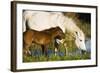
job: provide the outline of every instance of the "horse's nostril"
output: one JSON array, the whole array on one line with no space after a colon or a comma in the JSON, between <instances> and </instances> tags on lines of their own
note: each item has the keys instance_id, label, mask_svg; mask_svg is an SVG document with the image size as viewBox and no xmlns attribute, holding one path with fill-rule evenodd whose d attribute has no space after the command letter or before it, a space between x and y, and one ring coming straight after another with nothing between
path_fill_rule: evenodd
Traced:
<instances>
[{"instance_id":1,"label":"horse's nostril","mask_svg":"<svg viewBox=\"0 0 100 73\"><path fill-rule=\"evenodd\" d=\"M86 54L87 51L83 50L81 50L82 54Z\"/></svg>"}]
</instances>

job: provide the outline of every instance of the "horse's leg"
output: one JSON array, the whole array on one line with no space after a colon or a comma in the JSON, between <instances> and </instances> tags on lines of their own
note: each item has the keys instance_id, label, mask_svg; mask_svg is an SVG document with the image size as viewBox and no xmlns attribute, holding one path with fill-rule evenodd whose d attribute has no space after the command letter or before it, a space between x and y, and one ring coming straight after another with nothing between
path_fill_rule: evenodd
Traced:
<instances>
[{"instance_id":1,"label":"horse's leg","mask_svg":"<svg viewBox=\"0 0 100 73\"><path fill-rule=\"evenodd\" d=\"M42 49L42 55L44 55L44 45L41 45Z\"/></svg>"},{"instance_id":2,"label":"horse's leg","mask_svg":"<svg viewBox=\"0 0 100 73\"><path fill-rule=\"evenodd\" d=\"M66 42L65 44L64 42L65 52L66 57L68 54L68 50Z\"/></svg>"},{"instance_id":3,"label":"horse's leg","mask_svg":"<svg viewBox=\"0 0 100 73\"><path fill-rule=\"evenodd\" d=\"M41 45L42 47L42 54L46 56L47 56L47 46Z\"/></svg>"}]
</instances>

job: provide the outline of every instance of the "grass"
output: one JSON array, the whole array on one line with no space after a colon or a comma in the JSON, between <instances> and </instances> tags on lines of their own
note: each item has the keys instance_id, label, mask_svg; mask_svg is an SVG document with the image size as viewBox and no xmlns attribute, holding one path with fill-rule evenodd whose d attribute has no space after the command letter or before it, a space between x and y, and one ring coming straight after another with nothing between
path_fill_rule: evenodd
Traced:
<instances>
[{"instance_id":1,"label":"grass","mask_svg":"<svg viewBox=\"0 0 100 73\"><path fill-rule=\"evenodd\" d=\"M62 61L67 60L65 61L70 60L83 60L90 59L90 53L86 53L88 54L80 55L75 55L77 56L71 55L66 55L62 56L56 55L56 56L53 54L48 57L44 56L45 55L37 56L26 56L28 57L24 56L23 58L23 62L38 62L51 61Z\"/></svg>"},{"instance_id":2,"label":"grass","mask_svg":"<svg viewBox=\"0 0 100 73\"><path fill-rule=\"evenodd\" d=\"M23 56L23 62L38 62L51 61L62 61L67 60L65 61L70 60L81 60L90 59L90 55L91 55L89 52L85 54L81 54L78 52L74 52L78 50L74 48L74 51L72 48L68 48L67 53L68 51L67 55L66 52L65 48L62 44L58 47L61 48L57 51L59 51L56 56L54 53L54 49L51 48L47 49L51 52L48 52L48 56L43 55L42 52L41 48L39 46L37 50L36 48L38 47L33 48L35 47L33 45L31 48L32 55L30 56ZM51 44L50 45L51 47ZM35 44L35 46L36 46L36 45Z\"/></svg>"}]
</instances>

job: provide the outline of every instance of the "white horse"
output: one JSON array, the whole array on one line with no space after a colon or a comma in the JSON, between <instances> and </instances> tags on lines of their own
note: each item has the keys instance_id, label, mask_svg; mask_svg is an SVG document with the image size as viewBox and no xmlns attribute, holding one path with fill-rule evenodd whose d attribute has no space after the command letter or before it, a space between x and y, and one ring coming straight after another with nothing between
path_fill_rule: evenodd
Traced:
<instances>
[{"instance_id":1,"label":"white horse","mask_svg":"<svg viewBox=\"0 0 100 73\"><path fill-rule=\"evenodd\" d=\"M52 12L38 11L24 11L23 14L23 20L24 18L23 23L24 21L23 26L23 33L26 29L26 25L25 24L27 20L28 22L28 24L29 28L40 31L42 30L49 29L49 28L59 26L63 31L65 34L65 31L70 32L75 39L75 43L78 48L83 51L87 51L85 44L85 36L83 32L76 24L73 19L66 17L68 16L63 16L65 15L61 12Z\"/></svg>"}]
</instances>

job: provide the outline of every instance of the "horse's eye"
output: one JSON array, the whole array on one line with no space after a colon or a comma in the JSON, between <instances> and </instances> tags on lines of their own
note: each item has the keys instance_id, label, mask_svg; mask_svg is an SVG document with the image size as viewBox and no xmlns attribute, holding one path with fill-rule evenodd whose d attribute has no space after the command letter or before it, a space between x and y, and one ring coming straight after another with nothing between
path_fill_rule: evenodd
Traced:
<instances>
[{"instance_id":1,"label":"horse's eye","mask_svg":"<svg viewBox=\"0 0 100 73\"><path fill-rule=\"evenodd\" d=\"M74 32L77 34L78 36L78 32Z\"/></svg>"},{"instance_id":2,"label":"horse's eye","mask_svg":"<svg viewBox=\"0 0 100 73\"><path fill-rule=\"evenodd\" d=\"M81 39L80 41L82 41Z\"/></svg>"}]
</instances>

